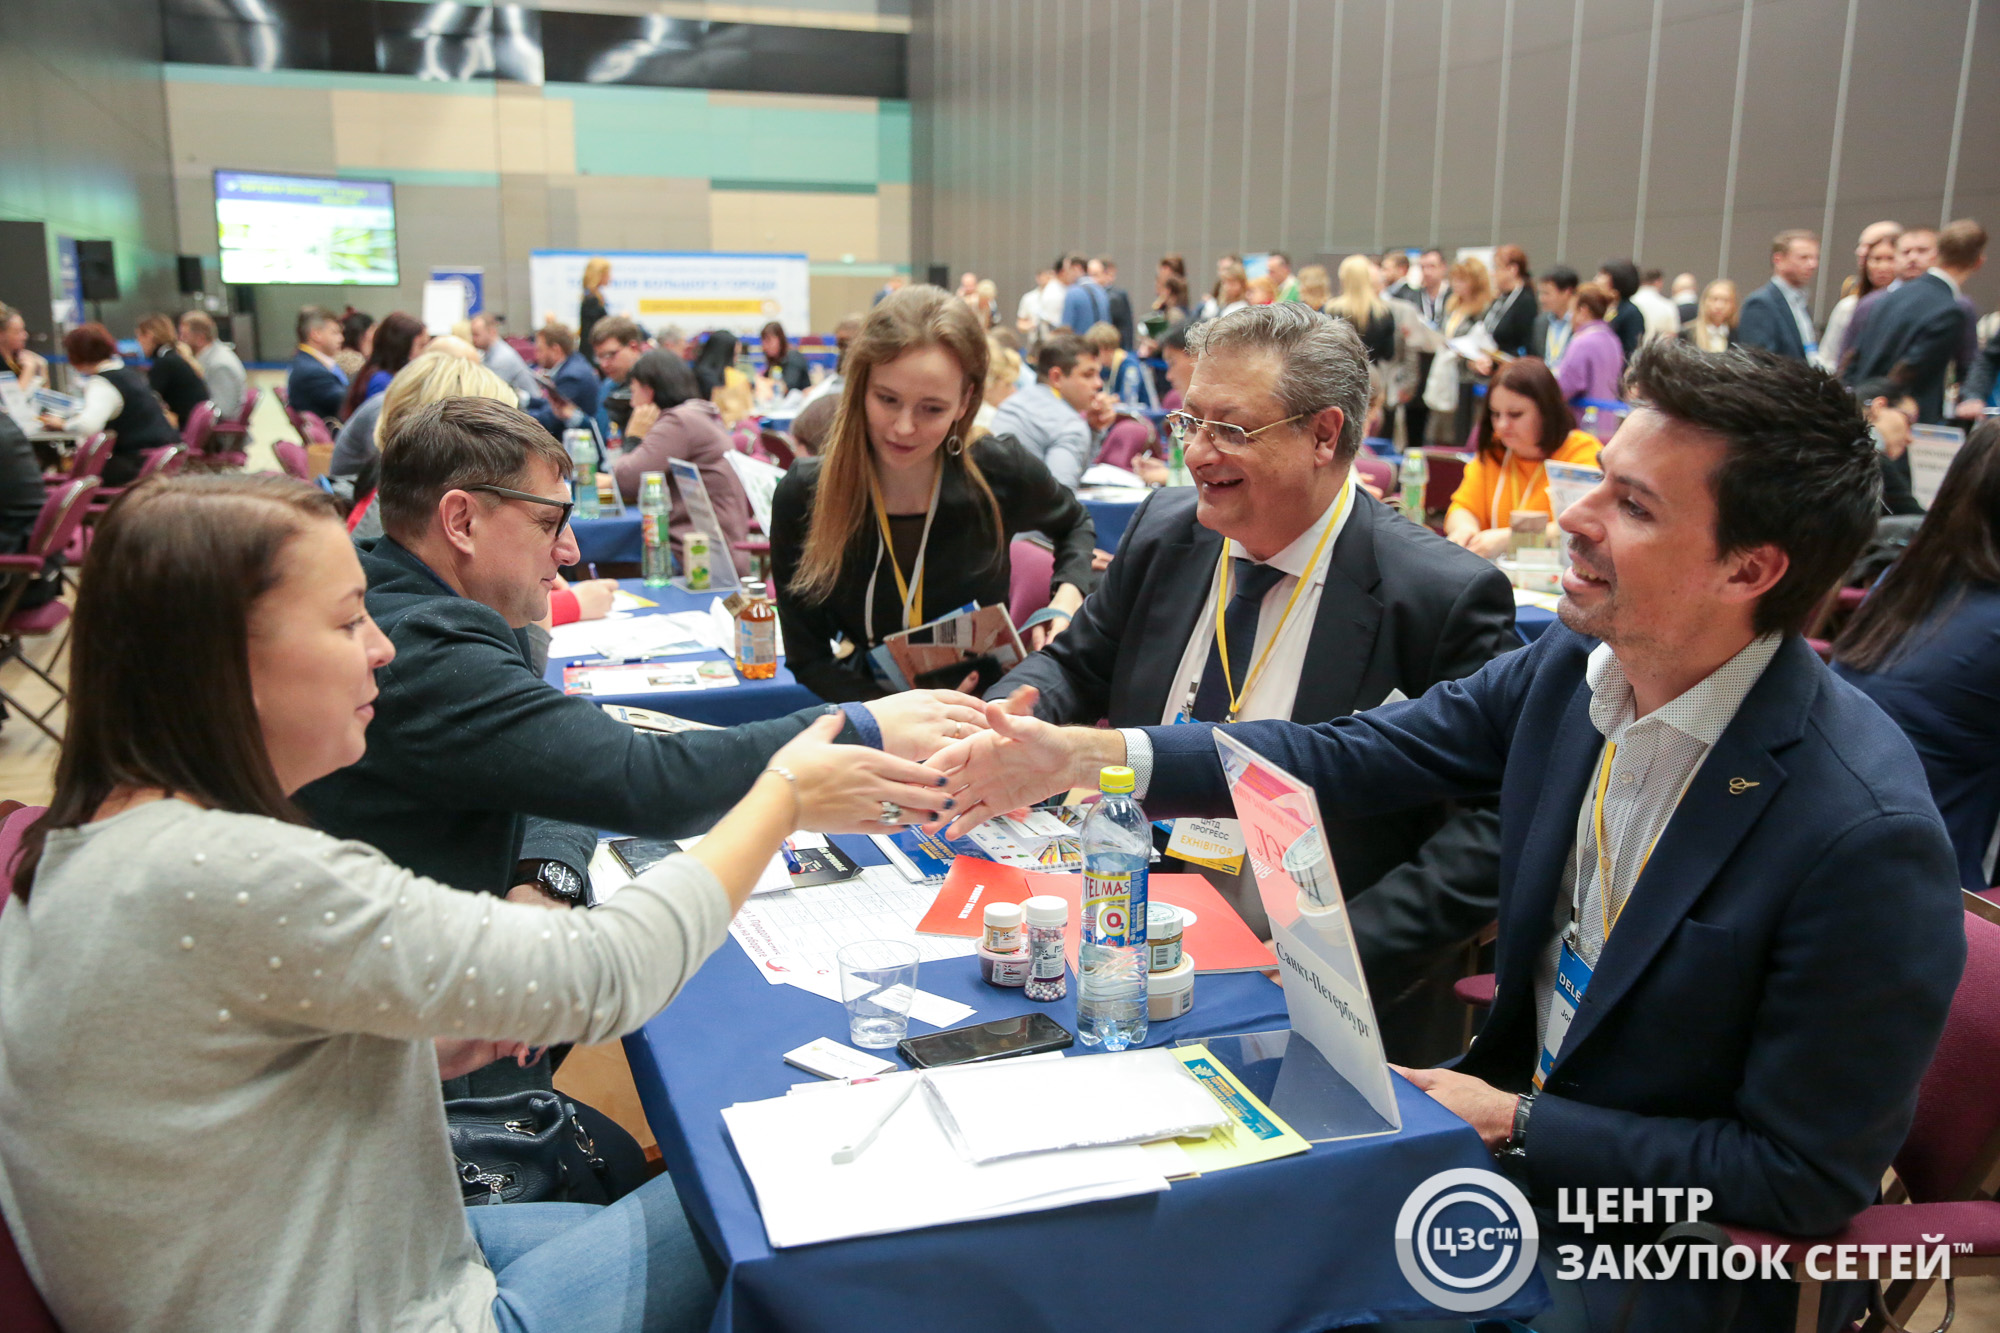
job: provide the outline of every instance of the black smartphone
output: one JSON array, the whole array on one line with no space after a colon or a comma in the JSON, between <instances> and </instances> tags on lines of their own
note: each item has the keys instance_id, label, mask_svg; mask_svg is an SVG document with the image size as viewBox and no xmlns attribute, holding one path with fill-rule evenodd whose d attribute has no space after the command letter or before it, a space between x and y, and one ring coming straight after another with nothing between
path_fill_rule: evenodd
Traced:
<instances>
[{"instance_id":1,"label":"black smartphone","mask_svg":"<svg viewBox=\"0 0 2000 1333\"><path fill-rule=\"evenodd\" d=\"M958 1064L984 1062L1008 1057L1065 1049L1074 1044L1072 1034L1044 1013L1038 1012L990 1022L975 1024L899 1041L896 1050L912 1068L932 1068Z\"/></svg>"}]
</instances>

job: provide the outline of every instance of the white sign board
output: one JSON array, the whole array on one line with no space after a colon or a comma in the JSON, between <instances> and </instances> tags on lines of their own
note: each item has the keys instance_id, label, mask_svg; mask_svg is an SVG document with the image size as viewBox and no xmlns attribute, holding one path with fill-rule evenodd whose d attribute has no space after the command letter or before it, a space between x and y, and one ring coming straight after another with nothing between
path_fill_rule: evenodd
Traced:
<instances>
[{"instance_id":1,"label":"white sign board","mask_svg":"<svg viewBox=\"0 0 2000 1333\"><path fill-rule=\"evenodd\" d=\"M685 574L674 582L688 591L730 591L740 588L734 561L735 553L717 517L698 466L685 459L673 458L668 460L668 473L672 486L677 490L695 528L706 536L709 547L710 581L706 589L698 589L687 586Z\"/></svg>"},{"instance_id":2,"label":"white sign board","mask_svg":"<svg viewBox=\"0 0 2000 1333\"><path fill-rule=\"evenodd\" d=\"M1218 729L1213 732L1261 900L1267 915L1291 1024L1391 1127L1400 1129L1400 1113L1382 1045L1379 1026L1358 957L1315 795L1311 788Z\"/></svg>"},{"instance_id":3,"label":"white sign board","mask_svg":"<svg viewBox=\"0 0 2000 1333\"><path fill-rule=\"evenodd\" d=\"M530 270L534 327L552 319L575 330L582 293L581 281L586 263L595 256L608 259L612 273L601 294L611 314L628 316L653 333L671 325L689 334L720 329L754 339L768 321L777 320L793 340L811 332L809 301L809 266L805 254L538 250L531 251Z\"/></svg>"},{"instance_id":4,"label":"white sign board","mask_svg":"<svg viewBox=\"0 0 2000 1333\"><path fill-rule=\"evenodd\" d=\"M1927 511L1933 504L1938 490L1953 460L1966 439L1965 431L1956 427L1940 425L1913 425L1906 455L1910 468L1912 494Z\"/></svg>"}]
</instances>

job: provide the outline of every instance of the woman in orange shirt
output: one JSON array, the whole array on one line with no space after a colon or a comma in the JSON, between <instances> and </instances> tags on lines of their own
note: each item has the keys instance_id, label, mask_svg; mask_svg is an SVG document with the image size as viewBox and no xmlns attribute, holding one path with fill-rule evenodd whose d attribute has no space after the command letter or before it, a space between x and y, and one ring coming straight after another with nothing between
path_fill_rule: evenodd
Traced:
<instances>
[{"instance_id":1,"label":"woman in orange shirt","mask_svg":"<svg viewBox=\"0 0 2000 1333\"><path fill-rule=\"evenodd\" d=\"M1600 441L1575 427L1575 419L1552 373L1540 359L1522 358L1507 363L1493 375L1475 436L1480 443L1445 516L1445 536L1487 559L1502 555L1508 547L1511 516L1514 510L1551 511L1543 462L1551 460L1596 466Z\"/></svg>"}]
</instances>

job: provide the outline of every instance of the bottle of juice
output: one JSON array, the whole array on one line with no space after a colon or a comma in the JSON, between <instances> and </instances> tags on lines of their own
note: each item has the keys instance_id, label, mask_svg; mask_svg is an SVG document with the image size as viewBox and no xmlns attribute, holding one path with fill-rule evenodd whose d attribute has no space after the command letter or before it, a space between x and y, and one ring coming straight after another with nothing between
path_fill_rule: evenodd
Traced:
<instances>
[{"instance_id":1,"label":"bottle of juice","mask_svg":"<svg viewBox=\"0 0 2000 1333\"><path fill-rule=\"evenodd\" d=\"M744 679L774 679L777 666L777 619L774 604L763 596L740 592L731 594L724 603L735 619L736 667Z\"/></svg>"}]
</instances>

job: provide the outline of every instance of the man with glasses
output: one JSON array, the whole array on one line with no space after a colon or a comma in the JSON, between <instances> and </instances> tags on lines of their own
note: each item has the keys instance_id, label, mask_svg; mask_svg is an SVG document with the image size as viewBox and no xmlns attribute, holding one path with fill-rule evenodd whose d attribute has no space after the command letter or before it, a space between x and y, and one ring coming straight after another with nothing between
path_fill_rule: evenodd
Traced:
<instances>
[{"instance_id":1,"label":"man with glasses","mask_svg":"<svg viewBox=\"0 0 2000 1333\"><path fill-rule=\"evenodd\" d=\"M1368 356L1352 326L1294 302L1251 308L1196 326L1186 334L1193 365L1182 410L1168 417L1196 485L1155 491L1128 526L1115 559L1064 635L1014 669L988 696L996 701L1032 685L1034 715L1051 722L1127 726L1254 719L1331 720L1472 673L1521 642L1514 634L1512 589L1493 566L1404 519L1363 491L1352 474L1368 403ZM1391 1052L1456 1053L1460 1012L1449 998L1453 947L1494 918L1498 817L1490 807L1435 803L1360 822L1328 810L1330 842ZM1255 930L1269 932L1254 884L1217 872L1218 886Z\"/></svg>"},{"instance_id":2,"label":"man with glasses","mask_svg":"<svg viewBox=\"0 0 2000 1333\"><path fill-rule=\"evenodd\" d=\"M633 730L587 701L552 688L529 662L517 633L547 615L557 571L579 559L570 526L569 460L558 443L523 412L489 399L453 398L418 409L385 440L379 495L385 536L363 552L368 611L396 647L396 658L381 670L368 752L361 762L304 788L297 797L319 828L370 843L402 865L456 887L557 907L578 902L597 828L662 839L699 833L743 795L777 749L825 711L823 707L726 729L667 735ZM977 700L947 692L919 691L846 708L847 737L916 760L983 723ZM521 1072L492 1065L456 1095L495 1095L522 1086Z\"/></svg>"}]
</instances>

